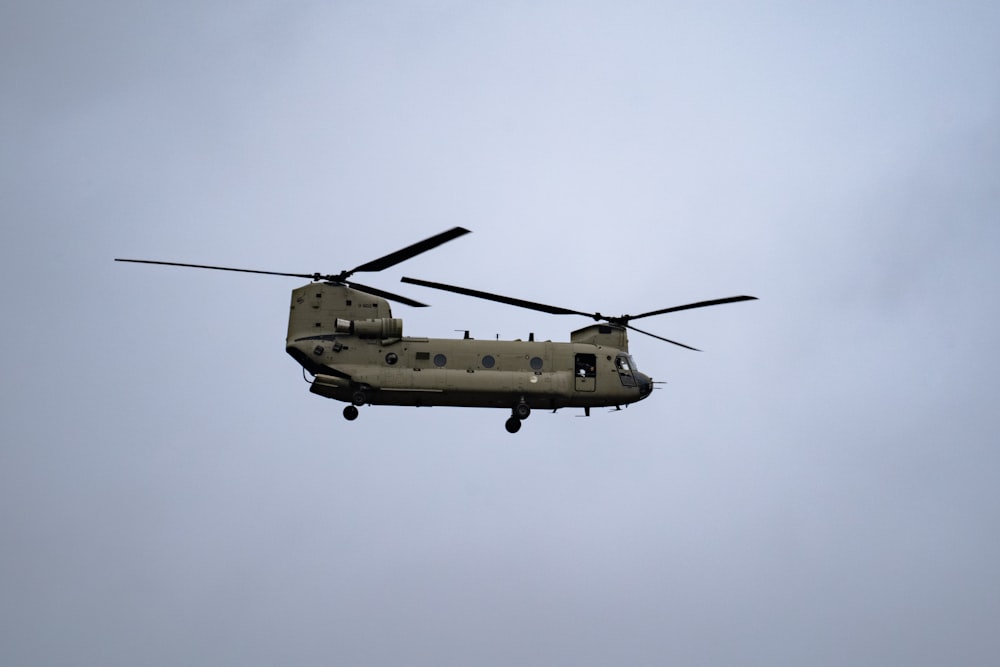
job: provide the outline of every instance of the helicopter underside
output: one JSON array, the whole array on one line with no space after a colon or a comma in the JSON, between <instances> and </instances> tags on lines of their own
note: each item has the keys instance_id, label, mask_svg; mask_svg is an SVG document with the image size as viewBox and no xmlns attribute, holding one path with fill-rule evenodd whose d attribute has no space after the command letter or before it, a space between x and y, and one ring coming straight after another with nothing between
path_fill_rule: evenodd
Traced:
<instances>
[{"instance_id":1,"label":"helicopter underside","mask_svg":"<svg viewBox=\"0 0 1000 667\"><path fill-rule=\"evenodd\" d=\"M343 412L344 417L351 422L359 417L359 406L373 405L421 407L436 406L510 409L511 413L505 424L506 430L511 433L519 432L522 423L535 409L556 410L568 407L581 407L589 417L591 407L617 407L645 398L650 393L652 385L648 384L639 398L614 402L585 393L577 394L554 393L550 390L540 391L511 391L456 389L396 388L375 388L365 385L359 385L339 376L317 375L311 384L310 391L318 395L348 403Z\"/></svg>"},{"instance_id":2,"label":"helicopter underside","mask_svg":"<svg viewBox=\"0 0 1000 667\"><path fill-rule=\"evenodd\" d=\"M462 389L393 388L352 387L348 382L343 385L330 381L341 379L318 375L313 381L310 389L312 393L339 401L361 405L424 407L432 406L453 407L502 408L510 409L519 404L526 404L533 409L545 409L554 410L570 407L584 408L614 406L633 401L623 400L612 402L583 394L575 396L547 391L485 391Z\"/></svg>"}]
</instances>

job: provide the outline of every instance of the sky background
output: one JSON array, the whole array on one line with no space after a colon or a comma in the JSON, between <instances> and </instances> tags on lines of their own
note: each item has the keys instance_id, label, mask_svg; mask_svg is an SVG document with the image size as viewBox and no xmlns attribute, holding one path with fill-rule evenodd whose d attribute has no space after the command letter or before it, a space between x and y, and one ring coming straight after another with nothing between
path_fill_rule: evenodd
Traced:
<instances>
[{"instance_id":1,"label":"sky background","mask_svg":"<svg viewBox=\"0 0 1000 667\"><path fill-rule=\"evenodd\" d=\"M0 336L0 663L12 665L511 665L994 665L1000 650L1000 360L1000 7L994 2L151 2L15 2L0 6L0 283L5 325ZM372 407L348 424L339 404L313 395L283 348L289 296L297 279L119 264L119 256L296 272L339 272L457 225L475 232L364 281L430 303L432 308L393 307L409 335L565 339L584 319L550 316L397 283L408 275L589 311L632 313L740 293L760 300L648 319L644 328L705 350L697 354L635 334L630 345L640 369L662 382L649 400L618 413L535 412L516 436L504 431L504 411Z\"/></svg>"}]
</instances>

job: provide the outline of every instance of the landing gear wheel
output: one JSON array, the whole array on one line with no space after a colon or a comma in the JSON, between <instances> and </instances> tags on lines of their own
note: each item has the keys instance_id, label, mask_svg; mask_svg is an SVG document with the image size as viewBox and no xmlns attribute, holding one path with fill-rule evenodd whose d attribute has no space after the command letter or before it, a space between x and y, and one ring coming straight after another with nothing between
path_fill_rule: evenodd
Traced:
<instances>
[{"instance_id":1,"label":"landing gear wheel","mask_svg":"<svg viewBox=\"0 0 1000 667\"><path fill-rule=\"evenodd\" d=\"M516 433L520 430L521 426L521 421L516 417L512 416L506 421L505 426L506 430L510 433Z\"/></svg>"},{"instance_id":2,"label":"landing gear wheel","mask_svg":"<svg viewBox=\"0 0 1000 667\"><path fill-rule=\"evenodd\" d=\"M516 405L513 409L513 417L517 419L522 421L526 419L530 416L531 410L530 406L526 403L522 402Z\"/></svg>"},{"instance_id":3,"label":"landing gear wheel","mask_svg":"<svg viewBox=\"0 0 1000 667\"><path fill-rule=\"evenodd\" d=\"M352 401L353 405L357 406L361 406L365 405L368 401L367 396L364 391L358 390L353 393L352 397Z\"/></svg>"},{"instance_id":4,"label":"landing gear wheel","mask_svg":"<svg viewBox=\"0 0 1000 667\"><path fill-rule=\"evenodd\" d=\"M359 415L359 412L357 407L353 405L349 405L344 408L343 413L344 418L350 421L356 420Z\"/></svg>"}]
</instances>

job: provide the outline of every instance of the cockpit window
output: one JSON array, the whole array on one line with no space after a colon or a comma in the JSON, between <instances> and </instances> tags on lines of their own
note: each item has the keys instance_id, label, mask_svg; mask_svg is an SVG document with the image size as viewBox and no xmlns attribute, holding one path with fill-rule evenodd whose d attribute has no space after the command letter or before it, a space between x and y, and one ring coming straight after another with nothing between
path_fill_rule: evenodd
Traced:
<instances>
[{"instance_id":1,"label":"cockpit window","mask_svg":"<svg viewBox=\"0 0 1000 667\"><path fill-rule=\"evenodd\" d=\"M635 379L632 372L632 368L631 359L624 355L616 357L615 363L619 378L624 386L631 387L635 386Z\"/></svg>"}]
</instances>

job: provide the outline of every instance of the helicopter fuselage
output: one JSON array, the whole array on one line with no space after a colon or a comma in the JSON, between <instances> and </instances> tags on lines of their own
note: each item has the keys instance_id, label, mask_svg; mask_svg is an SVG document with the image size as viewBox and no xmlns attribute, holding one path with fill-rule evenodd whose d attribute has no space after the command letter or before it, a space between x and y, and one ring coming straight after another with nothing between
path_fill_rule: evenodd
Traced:
<instances>
[{"instance_id":1,"label":"helicopter fuselage","mask_svg":"<svg viewBox=\"0 0 1000 667\"><path fill-rule=\"evenodd\" d=\"M651 378L638 371L629 353L625 328L607 324L595 324L572 333L570 342L522 340L451 339L402 336L402 321L393 317L387 300L345 286L327 283L315 283L293 290L286 350L313 376L311 391L321 396L358 405L443 406L482 407L515 409L520 405L538 409L583 408L626 405L643 399L652 392Z\"/></svg>"}]
</instances>

